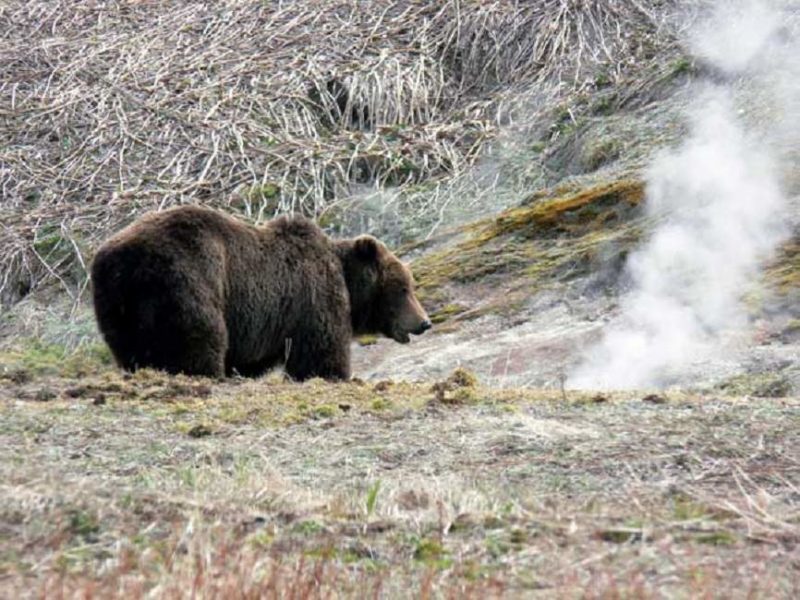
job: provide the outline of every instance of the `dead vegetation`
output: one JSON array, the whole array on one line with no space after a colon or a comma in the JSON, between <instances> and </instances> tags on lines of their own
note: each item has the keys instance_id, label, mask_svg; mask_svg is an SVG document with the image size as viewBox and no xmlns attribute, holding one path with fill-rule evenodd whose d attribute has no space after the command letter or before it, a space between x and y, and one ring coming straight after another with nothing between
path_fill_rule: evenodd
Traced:
<instances>
[{"instance_id":1,"label":"dead vegetation","mask_svg":"<svg viewBox=\"0 0 800 600\"><path fill-rule=\"evenodd\" d=\"M552 106L559 104L570 123L577 117L572 100L598 87L629 86L654 63L657 52L675 53L667 9L632 0L591 3L561 0L524 4L505 2L348 2L131 2L123 0L96 5L68 0L53 2L12 1L0 6L0 161L0 298L11 303L47 283L56 282L78 302L83 296L90 253L101 237L143 211L184 202L212 203L259 221L278 212L305 212L335 230L388 228L397 239L410 235L399 230L414 222L412 233L430 231L469 210L467 204L486 202L498 181L481 180L482 192L465 204L463 178L504 125L536 129L554 139L561 130L548 131Z\"/></svg>"},{"instance_id":2,"label":"dead vegetation","mask_svg":"<svg viewBox=\"0 0 800 600\"><path fill-rule=\"evenodd\" d=\"M621 274L625 254L638 240L641 234L644 217L637 209L644 196L644 183L636 180L622 180L583 189L568 189L543 190L530 197L520 206L449 232L445 236L459 235L461 239L442 250L429 251L413 263L419 296L427 305L435 323L472 319L489 312L501 313L546 287L595 272L609 279L604 285L611 285ZM477 286L488 291L483 301L468 309L460 302L463 286ZM404 248L405 253L419 249L420 243Z\"/></svg>"},{"instance_id":3,"label":"dead vegetation","mask_svg":"<svg viewBox=\"0 0 800 600\"><path fill-rule=\"evenodd\" d=\"M645 197L645 183L637 179L620 179L588 186L566 184L540 190L524 199L519 205L489 217L447 230L431 239L402 246L399 254L413 257L419 297L425 302L435 324L444 324L433 331L450 332L457 322L478 318L488 313L512 315L528 300L543 290L578 281L581 293L611 292L626 275L624 268L627 255L652 228L652 224L640 207ZM776 257L767 265L763 276L748 293L752 296L748 302L753 315L782 312L789 318L797 316L796 301L800 289L797 235L781 247ZM792 325L791 321L785 324L788 332Z\"/></svg>"},{"instance_id":4,"label":"dead vegetation","mask_svg":"<svg viewBox=\"0 0 800 600\"><path fill-rule=\"evenodd\" d=\"M296 597L541 596L629 596L796 597L800 575L795 557L800 539L798 400L724 397L672 392L658 395L608 393L600 403L591 393L489 389L463 369L435 386L391 381L331 385L316 380L300 385L280 380L211 382L144 371L130 377L110 371L79 379L40 377L0 386L0 595L14 597L171 597L200 596Z\"/></svg>"}]
</instances>

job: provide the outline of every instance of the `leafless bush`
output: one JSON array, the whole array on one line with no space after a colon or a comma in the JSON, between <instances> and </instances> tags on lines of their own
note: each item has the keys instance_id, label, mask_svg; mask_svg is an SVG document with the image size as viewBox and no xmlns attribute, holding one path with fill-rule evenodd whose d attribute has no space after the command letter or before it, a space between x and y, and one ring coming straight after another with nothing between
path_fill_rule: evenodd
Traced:
<instances>
[{"instance_id":1,"label":"leafless bush","mask_svg":"<svg viewBox=\"0 0 800 600\"><path fill-rule=\"evenodd\" d=\"M98 4L66 0L11 0L0 7L0 298L9 303L45 282L59 281L78 299L90 251L106 233L144 211L181 203L204 203L239 211L257 222L280 212L300 212L316 217L346 212L353 185L397 192L405 223L423 214L428 225L442 221L442 204L454 202L451 195L413 193L407 203L404 192L426 181L439 191L443 183L463 177L493 139L522 90L556 89L566 94L591 86L598 69L615 77L651 56L656 45L666 39L656 11L635 0L550 0L538 3L459 1L432 3L391 0L316 2L137 2L122 0Z\"/></svg>"}]
</instances>

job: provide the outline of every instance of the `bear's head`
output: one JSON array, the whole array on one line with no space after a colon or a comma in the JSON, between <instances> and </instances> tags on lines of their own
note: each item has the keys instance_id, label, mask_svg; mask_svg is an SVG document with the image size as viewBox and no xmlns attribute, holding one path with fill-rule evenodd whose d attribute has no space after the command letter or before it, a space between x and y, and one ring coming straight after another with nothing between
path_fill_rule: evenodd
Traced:
<instances>
[{"instance_id":1,"label":"bear's head","mask_svg":"<svg viewBox=\"0 0 800 600\"><path fill-rule=\"evenodd\" d=\"M340 256L350 297L352 323L354 334L380 333L401 343L408 343L412 334L419 335L431 328L431 320L415 296L413 278L409 269L381 242L371 236L365 235L354 239L337 242L337 249Z\"/></svg>"}]
</instances>

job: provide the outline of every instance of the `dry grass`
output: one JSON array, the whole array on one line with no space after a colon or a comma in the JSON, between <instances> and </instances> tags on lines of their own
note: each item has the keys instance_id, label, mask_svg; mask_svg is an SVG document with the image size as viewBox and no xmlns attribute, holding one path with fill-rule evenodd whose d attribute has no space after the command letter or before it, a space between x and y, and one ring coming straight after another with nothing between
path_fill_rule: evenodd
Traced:
<instances>
[{"instance_id":1,"label":"dry grass","mask_svg":"<svg viewBox=\"0 0 800 600\"><path fill-rule=\"evenodd\" d=\"M583 284L612 288L620 278L625 254L638 240L644 227L645 217L638 209L644 195L644 185L641 181L624 179L590 187L545 189L528 198L522 205L444 233L445 238L457 236L457 240L441 249L432 249L415 261L414 270L419 296L426 305L435 322L470 320L488 313L514 312L520 303L549 286L590 276L594 276ZM401 248L401 253L410 253L438 243L435 238L426 242L414 244Z\"/></svg>"},{"instance_id":2,"label":"dry grass","mask_svg":"<svg viewBox=\"0 0 800 600\"><path fill-rule=\"evenodd\" d=\"M376 222L395 214L392 228L418 223L417 231L432 230L471 203L486 202L498 181L480 180L484 193L465 198L461 180L504 123L519 129L543 123L555 104L598 87L629 80L676 44L666 23L668 10L633 0L598 2L560 0L523 4L502 1L429 3L389 0L317 2L108 2L97 5L73 0L46 1L11 0L0 7L0 286L2 302L13 301L46 283L56 282L78 302L86 290L86 265L98 240L142 211L184 202L201 202L225 207L258 221L279 212L306 212L334 229L380 229ZM362 197L364 189L382 190L375 207ZM530 103L530 91L548 103Z\"/></svg>"},{"instance_id":3,"label":"dry grass","mask_svg":"<svg viewBox=\"0 0 800 600\"><path fill-rule=\"evenodd\" d=\"M487 389L463 372L438 385L391 382L330 385L316 380L300 386L279 380L214 382L142 372L131 378L108 371L82 380L36 376L24 383L5 382L0 393L0 595L15 597L359 597L497 597L540 595L544 597L796 597L800 575L796 559L800 535L800 440L796 423L798 399L723 398L680 393L651 396L632 393L607 395Z\"/></svg>"}]
</instances>

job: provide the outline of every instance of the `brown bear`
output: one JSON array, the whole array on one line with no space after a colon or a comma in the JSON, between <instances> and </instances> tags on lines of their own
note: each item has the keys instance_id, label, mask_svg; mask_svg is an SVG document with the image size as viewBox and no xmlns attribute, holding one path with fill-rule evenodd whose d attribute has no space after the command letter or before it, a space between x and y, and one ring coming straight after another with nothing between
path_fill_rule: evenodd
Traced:
<instances>
[{"instance_id":1,"label":"brown bear","mask_svg":"<svg viewBox=\"0 0 800 600\"><path fill-rule=\"evenodd\" d=\"M421 334L432 325L414 293L412 274L379 240L367 235L348 240L332 240L313 223L301 217L279 217L258 228L209 208L185 206L148 214L109 239L98 250L92 264L93 299L98 326L119 365L126 370L149 367L171 372L218 377L235 373L254 377L283 362L287 374L298 381L317 376L333 380L350 378L350 346L353 334L379 333L407 344L410 334Z\"/></svg>"}]
</instances>

